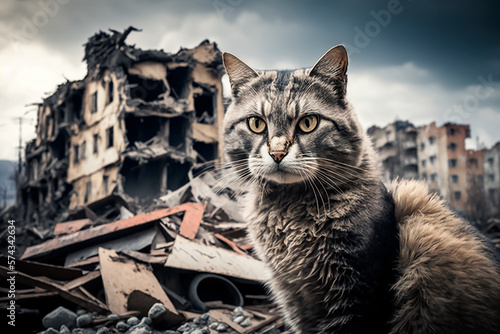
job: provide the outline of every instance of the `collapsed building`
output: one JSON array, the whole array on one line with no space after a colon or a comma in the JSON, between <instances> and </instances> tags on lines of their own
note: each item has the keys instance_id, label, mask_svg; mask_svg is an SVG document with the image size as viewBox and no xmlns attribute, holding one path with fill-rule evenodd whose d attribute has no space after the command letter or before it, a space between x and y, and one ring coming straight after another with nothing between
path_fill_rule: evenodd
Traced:
<instances>
[{"instance_id":1,"label":"collapsed building","mask_svg":"<svg viewBox=\"0 0 500 334\"><path fill-rule=\"evenodd\" d=\"M224 112L221 77L224 73L221 56L216 44L205 41L193 49L182 49L174 55L160 50L142 50L124 42L128 36L136 28L130 27L123 32L100 32L91 37L85 45L85 56L88 72L83 80L69 81L59 86L56 91L39 105L35 139L26 146L26 172L19 185L18 198L18 212L22 221L33 223L41 230L56 222L71 218L83 218L97 215L105 218L123 207L134 212L134 204L177 189L188 182L191 168L197 164L216 159L219 155L218 135Z\"/></svg>"}]
</instances>

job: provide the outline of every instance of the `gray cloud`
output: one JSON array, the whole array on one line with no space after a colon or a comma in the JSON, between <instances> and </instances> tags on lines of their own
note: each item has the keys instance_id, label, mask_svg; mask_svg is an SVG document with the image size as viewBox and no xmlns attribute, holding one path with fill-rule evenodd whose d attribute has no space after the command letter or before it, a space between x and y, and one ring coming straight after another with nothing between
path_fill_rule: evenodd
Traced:
<instances>
[{"instance_id":1,"label":"gray cloud","mask_svg":"<svg viewBox=\"0 0 500 334\"><path fill-rule=\"evenodd\" d=\"M500 8L498 1L484 1L464 4L451 1L409 0L363 1L261 1L239 0L188 1L78 0L43 0L27 1L5 0L0 3L0 98L4 119L16 116L26 111L25 104L40 101L43 93L52 91L66 77L77 79L84 76L82 44L95 32L110 28L121 30L130 25L142 28L144 32L131 34L127 41L143 48L162 48L166 51L176 52L180 46L192 47L205 38L217 41L221 49L233 52L257 69L309 67L331 46L341 43L350 46L350 70L354 89L367 90L353 95L367 121L389 122L397 115L401 118L416 117L423 121L435 119L444 123L443 115L449 107L463 102L478 83L478 78L493 75L493 81L500 81L500 21L496 18ZM463 122L472 122L474 127L482 130L482 137L490 137L487 143L500 139L492 125L500 124L497 116L500 111L500 87L489 98L481 101L469 118L462 117ZM15 136L15 128L4 125L2 129L10 128L9 136ZM14 148L0 158L13 157ZM1 135L0 142L9 142L7 135ZM36 32L27 35L31 24ZM33 133L31 128L26 128L25 133ZM390 96L398 92L403 92L401 96Z\"/></svg>"}]
</instances>

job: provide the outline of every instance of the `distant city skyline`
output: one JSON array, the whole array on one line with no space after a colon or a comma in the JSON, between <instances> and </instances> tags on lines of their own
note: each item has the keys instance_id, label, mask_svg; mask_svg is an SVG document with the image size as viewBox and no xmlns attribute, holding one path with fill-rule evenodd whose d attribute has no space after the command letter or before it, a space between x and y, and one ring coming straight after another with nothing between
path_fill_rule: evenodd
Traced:
<instances>
[{"instance_id":1,"label":"distant city skyline","mask_svg":"<svg viewBox=\"0 0 500 334\"><path fill-rule=\"evenodd\" d=\"M31 103L38 103L67 79L78 80L84 77L87 67L81 62L84 52L82 45L97 31L112 28L120 31L130 25L144 30L130 34L127 42L143 49L163 49L174 54L181 46L192 47L207 38L217 43L222 51L231 51L255 69L276 69L310 67L330 46L344 43L350 52L348 95L365 129L373 125L383 126L397 119L408 120L418 127L436 121L438 126L448 122L471 125L471 138L468 142L470 148L474 146L477 136L488 148L500 141L500 105L500 21L496 19L500 4L493 1L459 4L454 2L408 1L360 1L355 4L346 2L254 1L231 1L219 0L211 2L191 1L81 1L55 0L34 2L7 0L0 5L0 100L2 106L0 126L0 159L16 160L19 132L15 117L23 117L23 143L34 138L35 108Z\"/></svg>"}]
</instances>

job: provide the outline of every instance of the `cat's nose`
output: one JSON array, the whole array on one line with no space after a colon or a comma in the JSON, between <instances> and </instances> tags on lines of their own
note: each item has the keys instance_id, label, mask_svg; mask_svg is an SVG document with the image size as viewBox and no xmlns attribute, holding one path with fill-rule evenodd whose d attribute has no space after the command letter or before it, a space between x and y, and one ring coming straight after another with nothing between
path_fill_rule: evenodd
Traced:
<instances>
[{"instance_id":1,"label":"cat's nose","mask_svg":"<svg viewBox=\"0 0 500 334\"><path fill-rule=\"evenodd\" d=\"M274 160L275 162L279 164L287 154L288 152L283 151L279 151L277 152L269 152L269 153Z\"/></svg>"}]
</instances>

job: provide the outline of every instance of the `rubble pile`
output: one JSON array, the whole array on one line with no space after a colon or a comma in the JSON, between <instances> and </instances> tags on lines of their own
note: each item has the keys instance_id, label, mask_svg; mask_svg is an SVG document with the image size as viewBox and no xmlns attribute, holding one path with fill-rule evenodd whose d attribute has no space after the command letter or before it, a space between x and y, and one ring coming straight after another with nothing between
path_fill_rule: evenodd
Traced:
<instances>
[{"instance_id":1,"label":"rubble pile","mask_svg":"<svg viewBox=\"0 0 500 334\"><path fill-rule=\"evenodd\" d=\"M251 246L248 242L243 224L239 221L241 213L241 205L228 187L223 194L217 186L220 182L211 171L195 178L176 191L155 200L152 211L138 214L122 211L123 219L105 223L87 218L59 223L54 227L50 238L39 244L27 248L21 258L16 261L18 324L27 333L189 333L282 333L283 323L274 304L268 299L262 284L267 274L262 263L251 255ZM0 258L0 275L8 277L9 270L6 256ZM6 308L8 297L1 297L2 309Z\"/></svg>"}]
</instances>

